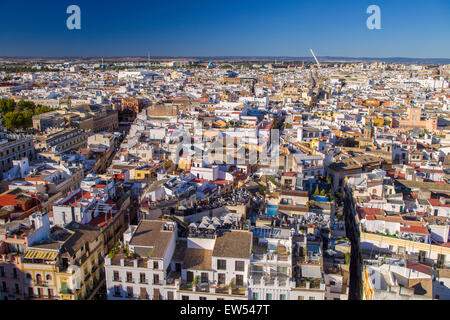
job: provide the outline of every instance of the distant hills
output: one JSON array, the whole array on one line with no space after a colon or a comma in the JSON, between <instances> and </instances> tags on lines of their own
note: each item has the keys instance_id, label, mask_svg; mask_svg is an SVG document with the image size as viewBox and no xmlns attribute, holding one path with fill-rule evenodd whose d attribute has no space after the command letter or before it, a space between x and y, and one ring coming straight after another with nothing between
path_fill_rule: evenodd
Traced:
<instances>
[{"instance_id":1,"label":"distant hills","mask_svg":"<svg viewBox=\"0 0 450 320\"><path fill-rule=\"evenodd\" d=\"M189 57L171 56L152 56L149 60L187 60L210 61L226 61L230 62L249 61L267 61L288 62L299 61L314 62L313 57L298 57L276 56L193 56ZM376 61L390 63L415 64L450 64L450 58L416 58L394 57L379 58L373 57L344 57L322 56L323 57L318 57L319 61L325 63L337 63L374 62ZM64 61L68 60L89 61L98 61L103 58L106 61L144 61L148 60L148 57L141 56L115 57L74 57L33 57L0 57L0 60L19 61L29 60L38 61Z\"/></svg>"}]
</instances>

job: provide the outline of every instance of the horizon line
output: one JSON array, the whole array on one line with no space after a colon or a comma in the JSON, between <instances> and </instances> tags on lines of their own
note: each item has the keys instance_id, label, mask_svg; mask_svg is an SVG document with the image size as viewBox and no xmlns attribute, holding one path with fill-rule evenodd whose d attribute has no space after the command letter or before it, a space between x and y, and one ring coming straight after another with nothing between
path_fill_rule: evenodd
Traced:
<instances>
[{"instance_id":1,"label":"horizon line","mask_svg":"<svg viewBox=\"0 0 450 320\"><path fill-rule=\"evenodd\" d=\"M180 59L197 58L201 59L212 58L218 59L229 58L233 59L244 58L248 59L252 58L261 59L282 58L289 59L305 59L314 60L313 56L267 56L235 55L205 55L201 56L189 55L184 56L170 55L142 56L126 55L108 56L98 55L82 56L78 55L72 56L8 56L0 56L0 59L72 59L76 58L81 59L93 59L98 58L115 59L120 58L149 59ZM316 56L319 58L325 59L329 58L338 59L374 59L372 60L381 59L397 59L420 60L450 60L450 58L432 57L421 58L415 57L390 56L388 57L361 57L339 56L333 56L327 55L325 56Z\"/></svg>"}]
</instances>

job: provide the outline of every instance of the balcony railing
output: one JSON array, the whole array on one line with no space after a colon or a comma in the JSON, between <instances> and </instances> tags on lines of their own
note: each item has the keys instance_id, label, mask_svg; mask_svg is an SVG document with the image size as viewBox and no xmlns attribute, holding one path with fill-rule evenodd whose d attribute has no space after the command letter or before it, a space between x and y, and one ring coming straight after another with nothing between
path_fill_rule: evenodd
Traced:
<instances>
[{"instance_id":1,"label":"balcony railing","mask_svg":"<svg viewBox=\"0 0 450 320\"><path fill-rule=\"evenodd\" d=\"M67 288L61 288L60 290L60 294L73 294L72 290Z\"/></svg>"},{"instance_id":2,"label":"balcony railing","mask_svg":"<svg viewBox=\"0 0 450 320\"><path fill-rule=\"evenodd\" d=\"M227 286L218 286L214 288L215 293L218 294L228 294L229 292L229 287Z\"/></svg>"},{"instance_id":3,"label":"balcony railing","mask_svg":"<svg viewBox=\"0 0 450 320\"><path fill-rule=\"evenodd\" d=\"M34 281L33 284L35 286L42 286L47 287L48 285L46 281Z\"/></svg>"},{"instance_id":4,"label":"balcony railing","mask_svg":"<svg viewBox=\"0 0 450 320\"><path fill-rule=\"evenodd\" d=\"M180 286L180 290L191 291L193 291L193 288L192 283L181 283Z\"/></svg>"},{"instance_id":5,"label":"balcony railing","mask_svg":"<svg viewBox=\"0 0 450 320\"><path fill-rule=\"evenodd\" d=\"M201 283L197 284L196 289L196 291L203 292L210 292L210 288L209 283L208 283L204 282L206 283Z\"/></svg>"},{"instance_id":6,"label":"balcony railing","mask_svg":"<svg viewBox=\"0 0 450 320\"><path fill-rule=\"evenodd\" d=\"M239 287L232 289L232 294L235 295L246 295L247 291L247 288L245 287Z\"/></svg>"}]
</instances>

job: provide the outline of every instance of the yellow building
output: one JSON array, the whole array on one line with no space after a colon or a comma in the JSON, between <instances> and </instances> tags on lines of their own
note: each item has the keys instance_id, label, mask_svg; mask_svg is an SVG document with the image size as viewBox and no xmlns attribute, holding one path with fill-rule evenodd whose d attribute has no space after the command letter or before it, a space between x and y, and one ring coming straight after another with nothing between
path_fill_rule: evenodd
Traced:
<instances>
[{"instance_id":1,"label":"yellow building","mask_svg":"<svg viewBox=\"0 0 450 320\"><path fill-rule=\"evenodd\" d=\"M314 139L309 142L310 144L310 148L315 150L316 149L319 147L319 140Z\"/></svg>"},{"instance_id":2,"label":"yellow building","mask_svg":"<svg viewBox=\"0 0 450 320\"><path fill-rule=\"evenodd\" d=\"M382 118L373 118L372 121L373 125L377 127L380 127L384 125L385 120Z\"/></svg>"},{"instance_id":3,"label":"yellow building","mask_svg":"<svg viewBox=\"0 0 450 320\"><path fill-rule=\"evenodd\" d=\"M25 296L32 299L82 300L91 298L99 288L104 278L103 264L105 252L104 243L104 236L99 227L70 223L65 229L61 228L60 233L61 238L66 238L62 241L56 241L34 245L26 249L23 258L22 271L24 275L24 284Z\"/></svg>"},{"instance_id":4,"label":"yellow building","mask_svg":"<svg viewBox=\"0 0 450 320\"><path fill-rule=\"evenodd\" d=\"M58 249L52 249L45 245L33 247L27 250L23 257L22 270L21 270L24 276L24 294L30 299L59 299L56 277L57 265Z\"/></svg>"}]
</instances>

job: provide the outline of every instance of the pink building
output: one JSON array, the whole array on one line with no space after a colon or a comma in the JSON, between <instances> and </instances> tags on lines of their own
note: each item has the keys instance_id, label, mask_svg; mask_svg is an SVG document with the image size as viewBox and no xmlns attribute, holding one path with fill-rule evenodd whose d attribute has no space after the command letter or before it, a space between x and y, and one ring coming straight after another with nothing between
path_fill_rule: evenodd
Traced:
<instances>
[{"instance_id":1,"label":"pink building","mask_svg":"<svg viewBox=\"0 0 450 320\"><path fill-rule=\"evenodd\" d=\"M438 118L422 118L421 113L421 108L412 107L408 107L407 112L407 119L394 120L392 124L393 128L398 127L402 129L407 129L420 128L425 129L431 132L437 131L437 124Z\"/></svg>"}]
</instances>

